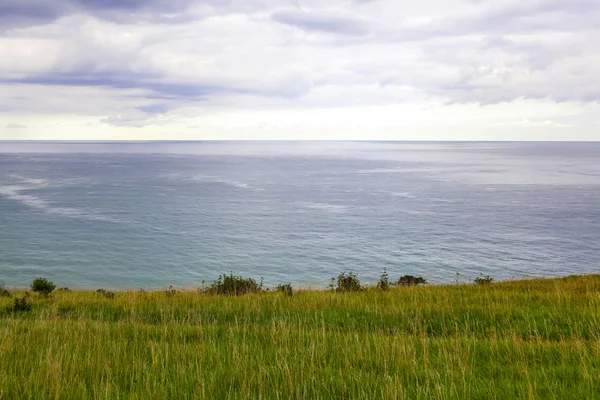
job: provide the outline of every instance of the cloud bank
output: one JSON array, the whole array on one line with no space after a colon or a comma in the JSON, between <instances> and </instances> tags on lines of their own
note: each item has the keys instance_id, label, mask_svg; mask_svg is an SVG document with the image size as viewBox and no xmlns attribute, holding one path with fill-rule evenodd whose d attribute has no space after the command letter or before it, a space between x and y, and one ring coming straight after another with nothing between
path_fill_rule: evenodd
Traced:
<instances>
[{"instance_id":1,"label":"cloud bank","mask_svg":"<svg viewBox=\"0 0 600 400\"><path fill-rule=\"evenodd\" d=\"M567 2L551 0L518 1L426 0L413 4L389 0L280 1L276 0L221 1L217 0L54 0L5 0L0 3L0 139L20 138L18 126L27 126L28 137L53 138L263 138L354 138L421 139L489 138L532 139L598 139L600 91L600 1L574 0Z\"/></svg>"}]
</instances>

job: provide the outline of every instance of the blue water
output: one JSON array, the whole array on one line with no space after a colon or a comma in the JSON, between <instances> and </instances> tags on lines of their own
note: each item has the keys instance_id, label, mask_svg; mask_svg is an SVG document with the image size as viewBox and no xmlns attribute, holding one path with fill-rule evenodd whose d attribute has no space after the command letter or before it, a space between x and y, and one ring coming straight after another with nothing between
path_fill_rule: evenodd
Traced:
<instances>
[{"instance_id":1,"label":"blue water","mask_svg":"<svg viewBox=\"0 0 600 400\"><path fill-rule=\"evenodd\" d=\"M0 279L10 286L26 286L36 276L48 277L60 286L88 288L160 288L170 285L192 287L228 271L265 280L268 285L287 282L304 287L326 287L330 278L343 271L355 271L364 282L375 282L385 266L393 278L403 274L422 275L432 282L454 282L457 271L463 281L486 273L500 280L532 276L546 277L600 272L600 143L345 143L332 142L284 143L204 142L182 143L22 143L0 142Z\"/></svg>"}]
</instances>

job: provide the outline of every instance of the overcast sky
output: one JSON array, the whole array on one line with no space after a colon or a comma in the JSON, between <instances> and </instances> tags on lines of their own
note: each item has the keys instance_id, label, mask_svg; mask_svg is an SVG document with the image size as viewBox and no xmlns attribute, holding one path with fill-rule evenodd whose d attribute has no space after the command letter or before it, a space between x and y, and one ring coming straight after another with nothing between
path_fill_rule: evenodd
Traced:
<instances>
[{"instance_id":1,"label":"overcast sky","mask_svg":"<svg viewBox=\"0 0 600 400\"><path fill-rule=\"evenodd\" d=\"M600 140L600 0L423 0L417 1L375 0L0 0L0 139L67 139L71 140L152 139L359 139L414 140Z\"/></svg>"}]
</instances>

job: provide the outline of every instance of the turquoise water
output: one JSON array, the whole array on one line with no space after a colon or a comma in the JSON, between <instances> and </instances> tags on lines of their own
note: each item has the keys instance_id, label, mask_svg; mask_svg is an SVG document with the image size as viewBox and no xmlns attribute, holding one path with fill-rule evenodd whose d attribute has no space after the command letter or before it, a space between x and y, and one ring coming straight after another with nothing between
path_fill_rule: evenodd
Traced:
<instances>
[{"instance_id":1,"label":"turquoise water","mask_svg":"<svg viewBox=\"0 0 600 400\"><path fill-rule=\"evenodd\" d=\"M28 143L0 142L0 279L10 286L25 286L36 276L48 277L60 286L92 288L157 288L169 286L195 286L228 271L265 280L268 286L287 281L296 286L324 287L339 272L352 270L366 282L375 282L385 266L393 277L403 274L421 275L433 282L454 282L457 271L464 281L485 273L501 279L531 276L552 276L600 272L600 144L584 143L295 143L194 142L190 143Z\"/></svg>"}]
</instances>

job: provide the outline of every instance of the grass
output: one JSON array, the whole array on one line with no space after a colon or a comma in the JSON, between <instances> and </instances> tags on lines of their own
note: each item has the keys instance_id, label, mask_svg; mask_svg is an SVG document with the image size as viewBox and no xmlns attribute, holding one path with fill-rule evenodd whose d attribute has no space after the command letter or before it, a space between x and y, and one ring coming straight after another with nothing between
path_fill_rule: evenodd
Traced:
<instances>
[{"instance_id":1,"label":"grass","mask_svg":"<svg viewBox=\"0 0 600 400\"><path fill-rule=\"evenodd\" d=\"M47 298L31 296L32 310L28 312L9 311L13 299L0 297L0 389L8 399L193 399L294 399L510 399L600 399L600 274L591 276L495 283L484 285L456 285L421 287L395 287L386 292L372 288L362 292L298 291L291 297L277 291L230 297L182 291L170 296L165 292L116 292L113 299L88 291L60 291Z\"/></svg>"}]
</instances>

